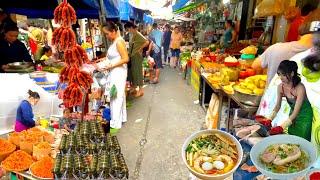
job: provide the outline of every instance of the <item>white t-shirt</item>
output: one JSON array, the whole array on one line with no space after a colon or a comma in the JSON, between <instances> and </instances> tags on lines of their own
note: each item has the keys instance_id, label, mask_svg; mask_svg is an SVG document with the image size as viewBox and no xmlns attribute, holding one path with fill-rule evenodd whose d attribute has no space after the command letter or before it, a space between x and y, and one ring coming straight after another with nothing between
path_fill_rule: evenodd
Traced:
<instances>
[{"instance_id":1,"label":"white t-shirt","mask_svg":"<svg viewBox=\"0 0 320 180\"><path fill-rule=\"evenodd\" d=\"M268 83L270 83L272 79L277 72L279 64L284 60L288 60L295 55L308 49L309 48L302 45L297 41L292 41L294 42L278 43L277 43L273 45L266 49L266 51L261 55L260 56L262 68L268 68L267 77L268 75Z\"/></svg>"}]
</instances>

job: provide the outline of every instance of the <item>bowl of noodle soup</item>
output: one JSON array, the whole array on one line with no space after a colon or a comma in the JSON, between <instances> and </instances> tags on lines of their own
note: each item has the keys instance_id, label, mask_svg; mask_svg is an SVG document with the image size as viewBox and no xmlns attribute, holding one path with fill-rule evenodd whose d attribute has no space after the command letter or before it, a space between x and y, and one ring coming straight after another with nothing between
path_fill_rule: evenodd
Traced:
<instances>
[{"instance_id":1,"label":"bowl of noodle soup","mask_svg":"<svg viewBox=\"0 0 320 180\"><path fill-rule=\"evenodd\" d=\"M222 180L232 176L233 172L238 168L241 162L243 155L243 151L241 146L238 140L230 134L226 132L218 130L213 129L211 130L204 130L196 132L187 138L183 145L181 150L182 158L184 163L192 174L198 178L204 180Z\"/></svg>"},{"instance_id":2,"label":"bowl of noodle soup","mask_svg":"<svg viewBox=\"0 0 320 180\"><path fill-rule=\"evenodd\" d=\"M310 142L300 137L291 135L286 135L278 135L272 136L265 138L254 146L252 148L250 152L250 157L253 163L261 173L271 178L276 179L292 179L305 176L308 171L313 165L317 158L317 150L315 146ZM267 161L268 159L266 155L270 155L270 153L274 153L273 157Z\"/></svg>"}]
</instances>

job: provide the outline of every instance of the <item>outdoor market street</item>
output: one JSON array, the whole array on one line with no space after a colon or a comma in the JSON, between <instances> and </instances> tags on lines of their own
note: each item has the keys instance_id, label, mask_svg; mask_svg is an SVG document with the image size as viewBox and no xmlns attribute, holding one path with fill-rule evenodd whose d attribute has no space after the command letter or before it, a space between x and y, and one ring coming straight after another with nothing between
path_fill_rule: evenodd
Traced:
<instances>
[{"instance_id":1,"label":"outdoor market street","mask_svg":"<svg viewBox=\"0 0 320 180\"><path fill-rule=\"evenodd\" d=\"M177 70L166 67L161 72L160 83L156 85L148 85L145 88L145 95L141 98L134 100L132 106L128 110L128 121L123 127L117 135L121 145L130 173L129 179L138 180L187 180L189 173L181 158L181 148L184 141L188 136L201 128L205 118L205 113L198 104L196 106L194 103L198 98L192 89L191 85L187 85L181 74L178 74Z\"/></svg>"}]
</instances>

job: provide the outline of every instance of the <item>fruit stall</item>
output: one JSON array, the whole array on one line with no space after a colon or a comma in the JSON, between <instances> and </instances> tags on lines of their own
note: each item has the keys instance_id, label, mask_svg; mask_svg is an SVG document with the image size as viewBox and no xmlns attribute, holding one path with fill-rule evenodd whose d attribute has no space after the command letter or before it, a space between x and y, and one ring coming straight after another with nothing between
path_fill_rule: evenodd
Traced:
<instances>
[{"instance_id":1,"label":"fruit stall","mask_svg":"<svg viewBox=\"0 0 320 180\"><path fill-rule=\"evenodd\" d=\"M251 65L256 57L257 49L255 46L249 46L239 51L240 52L239 58L223 53L210 52L210 49L204 49L202 52L202 57L198 58L200 63L200 88L199 102L205 111L210 111L209 117L207 116L206 121L212 121L210 127L211 128L219 128L224 127L229 131L231 126L230 115L232 114L231 110L236 107L238 107L252 115L256 112L259 106L262 95L263 95L266 84L266 75L260 74L261 73L251 68ZM215 105L212 105L213 97L215 100ZM220 122L223 123L226 120L225 124L221 126ZM224 117L222 112L226 112ZM215 97L211 95L215 93ZM212 108L216 108L213 111Z\"/></svg>"}]
</instances>

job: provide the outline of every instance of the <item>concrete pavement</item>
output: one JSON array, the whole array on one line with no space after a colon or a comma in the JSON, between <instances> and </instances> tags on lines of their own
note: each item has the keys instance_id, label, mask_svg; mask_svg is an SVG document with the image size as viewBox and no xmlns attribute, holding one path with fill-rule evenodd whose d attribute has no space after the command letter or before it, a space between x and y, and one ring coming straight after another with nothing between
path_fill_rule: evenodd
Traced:
<instances>
[{"instance_id":1,"label":"concrete pavement","mask_svg":"<svg viewBox=\"0 0 320 180\"><path fill-rule=\"evenodd\" d=\"M147 85L144 96L133 100L133 106L128 109L128 122L124 124L122 128L117 135L130 172L130 180L184 180L188 179L189 173L182 160L181 155L181 147L185 139L194 132L200 129L206 115L199 105L195 105L193 102L198 99L191 87L187 85L181 74L179 75L177 70L166 67L161 72L160 84L154 85Z\"/></svg>"}]
</instances>

